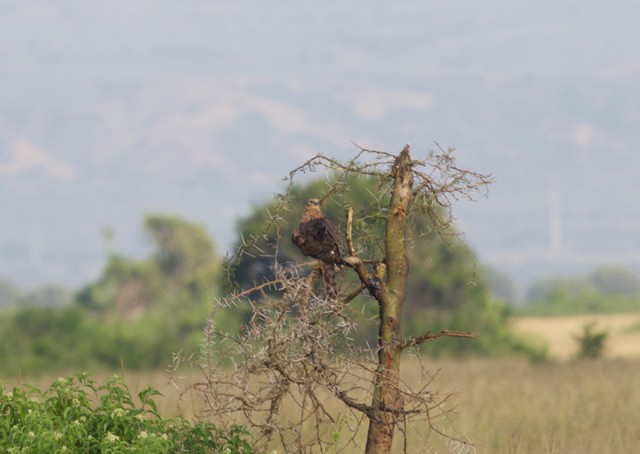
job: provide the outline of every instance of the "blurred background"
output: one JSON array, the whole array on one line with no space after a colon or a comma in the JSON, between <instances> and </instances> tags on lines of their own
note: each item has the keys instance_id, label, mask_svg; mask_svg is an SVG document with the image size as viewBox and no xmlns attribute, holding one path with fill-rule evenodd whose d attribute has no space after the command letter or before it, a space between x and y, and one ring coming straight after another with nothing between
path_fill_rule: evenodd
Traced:
<instances>
[{"instance_id":1,"label":"blurred background","mask_svg":"<svg viewBox=\"0 0 640 454\"><path fill-rule=\"evenodd\" d=\"M286 188L281 178L317 152L347 160L361 147L397 152L409 142L416 158L440 147L456 147L460 166L493 175L495 182L476 202L461 201L453 207L458 227L480 263L494 295L513 306L554 298L599 298L596 312L613 303L602 295L625 298L619 308L640 308L640 191L637 187L640 168L640 33L637 24L640 5L624 0L603 1L399 1L377 5L362 1L280 2L123 1L103 2L12 0L0 3L0 304L62 306L72 301L96 310L111 303L128 305L121 294L173 294L166 289L149 291L150 283L116 281L117 276L162 280L170 274L151 277L149 255L161 269L167 248L166 230L186 232L211 254L199 261L214 277L216 264L237 242L239 222ZM185 284L185 277L172 275L174 288ZM191 253L199 246L181 245Z\"/></svg>"},{"instance_id":2,"label":"blurred background","mask_svg":"<svg viewBox=\"0 0 640 454\"><path fill-rule=\"evenodd\" d=\"M640 191L637 186L640 163L640 33L636 27L640 7L628 1L545 1L539 2L401 1L375 7L365 2L325 2L322 6L296 2L182 2L148 1L96 3L63 0L54 3L36 0L28 2L8 1L0 4L0 211L0 275L26 287L54 282L74 288L99 275L105 263L104 229L113 231L113 248L142 256L149 247L138 227L147 212L171 212L204 224L222 253L232 247L236 219L284 188L280 177L317 152L346 159L356 152L353 144L395 152L408 142L418 154L440 146L456 148L461 165L496 177L486 200L454 207L461 229L481 260L503 270L521 287L546 274L584 272L599 264L619 264L640 271Z\"/></svg>"}]
</instances>

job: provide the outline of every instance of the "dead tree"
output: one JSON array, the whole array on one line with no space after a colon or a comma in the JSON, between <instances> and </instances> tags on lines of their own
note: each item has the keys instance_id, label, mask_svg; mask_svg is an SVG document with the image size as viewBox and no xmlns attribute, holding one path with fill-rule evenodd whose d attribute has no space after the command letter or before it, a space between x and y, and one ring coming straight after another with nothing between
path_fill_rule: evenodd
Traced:
<instances>
[{"instance_id":1,"label":"dead tree","mask_svg":"<svg viewBox=\"0 0 640 454\"><path fill-rule=\"evenodd\" d=\"M278 442L288 452L304 452L321 445L354 444L368 453L389 453L396 432L403 432L406 448L407 426L416 420L439 432L433 421L447 412L444 405L449 395L439 395L429 389L433 378L425 368L417 384L401 380L401 361L404 355L424 342L441 337L474 337L475 333L444 330L408 338L402 337L401 326L407 281L409 273L407 253L412 233L409 228L411 220L420 216L431 216L437 228L444 232L451 227L450 207L453 200L466 197L490 183L490 177L456 167L451 150L432 152L423 160L413 160L408 144L398 155L363 149L347 164L318 154L289 174L289 188L300 173L324 168L338 173L338 178L327 188L326 197L340 190L340 182L352 174L378 178L381 183L382 199L388 205L381 210L385 225L383 257L360 257L352 231L353 208L346 209L345 241L348 251L343 272L357 275L357 284L336 301L313 289L319 275L318 267L311 263L311 273L304 274L305 265L287 268L274 259L274 278L233 294L218 303L221 308L251 303L252 317L239 333L227 333L210 319L202 366L205 379L195 387L204 398L207 414L246 424L255 430L258 443L264 448ZM349 334L357 328L349 303L360 294L367 294L378 307L379 332L377 346L370 348L359 348L349 343ZM294 228L282 225L281 213L291 208L286 191L263 232ZM240 248L238 257L247 252L261 235L255 235ZM367 421L366 443L359 429ZM261 293L261 299L247 297Z\"/></svg>"}]
</instances>

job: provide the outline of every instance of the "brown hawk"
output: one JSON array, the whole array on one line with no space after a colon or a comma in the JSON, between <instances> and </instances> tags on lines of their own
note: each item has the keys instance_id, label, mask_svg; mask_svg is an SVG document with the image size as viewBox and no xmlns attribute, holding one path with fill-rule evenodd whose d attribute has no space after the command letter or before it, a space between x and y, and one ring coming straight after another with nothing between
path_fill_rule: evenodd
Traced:
<instances>
[{"instance_id":1,"label":"brown hawk","mask_svg":"<svg viewBox=\"0 0 640 454\"><path fill-rule=\"evenodd\" d=\"M325 289L329 298L334 301L338 299L338 291L336 281L335 265L342 263L340 252L338 231L333 223L328 219L323 216L320 207L320 201L317 199L310 199L306 202L299 228L294 230L292 234L292 241L300 250L305 256L309 256L320 260L322 264Z\"/></svg>"}]
</instances>

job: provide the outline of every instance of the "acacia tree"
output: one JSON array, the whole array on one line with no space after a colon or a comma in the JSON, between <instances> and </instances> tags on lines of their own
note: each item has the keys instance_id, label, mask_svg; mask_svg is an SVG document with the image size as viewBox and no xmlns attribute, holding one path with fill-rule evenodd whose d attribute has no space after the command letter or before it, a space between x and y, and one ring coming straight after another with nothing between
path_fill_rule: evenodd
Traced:
<instances>
[{"instance_id":1,"label":"acacia tree","mask_svg":"<svg viewBox=\"0 0 640 454\"><path fill-rule=\"evenodd\" d=\"M431 216L431 224L444 234L452 231L451 202L460 197L469 197L490 182L491 177L456 167L452 149L432 152L423 160L413 160L408 145L398 154L362 149L346 164L319 154L290 172L288 188L260 234L245 240L230 264L237 266L246 254L270 255L273 260L271 278L246 289L240 289L218 303L221 308L247 303L251 305L251 318L239 333L226 333L215 324L215 315L208 323L203 368L206 380L194 386L204 397L209 415L237 416L259 431L258 441L272 444L276 438L287 451L303 451L309 447L337 443L336 430L352 434L346 442L360 445L359 430L363 422L369 422L364 449L367 453L390 453L395 433L403 432L406 446L407 424L421 421L434 430L434 418L445 412L443 404L449 395L438 395L429 389L433 376L423 369L419 380L401 380L401 361L403 356L424 342L442 337L475 337L474 333L443 330L406 338L402 336L401 325L409 271L407 251L415 237L422 233L414 230L420 216ZM380 205L374 216L384 224L384 238L379 239L380 249L376 257L363 257L369 250L360 248L353 232L353 207L346 207L345 240L347 251L343 273L353 273L357 278L353 286L337 302L327 298L315 286L321 271L314 263L295 265L278 263L277 252L281 236L285 239L295 226L283 225L282 214L291 208L291 187L301 174L323 168L337 173L338 177L327 185L323 200L346 190L344 183L353 175L378 179ZM379 327L377 345L371 348L359 348L349 342L349 334L357 328L350 304L360 294L368 294L378 307L376 321ZM272 252L258 247L259 241L276 230ZM231 361L235 366L232 372L224 370ZM292 402L297 410L294 418Z\"/></svg>"}]
</instances>

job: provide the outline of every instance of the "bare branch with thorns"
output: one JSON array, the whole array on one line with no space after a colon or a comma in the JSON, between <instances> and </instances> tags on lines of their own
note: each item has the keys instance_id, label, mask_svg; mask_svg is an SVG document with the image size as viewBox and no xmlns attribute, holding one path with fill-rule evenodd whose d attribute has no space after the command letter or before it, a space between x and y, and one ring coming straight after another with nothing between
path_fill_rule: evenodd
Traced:
<instances>
[{"instance_id":1,"label":"bare branch with thorns","mask_svg":"<svg viewBox=\"0 0 640 454\"><path fill-rule=\"evenodd\" d=\"M289 210L289 193L298 175L324 168L338 173L321 198L332 197L342 189L347 177L353 174L377 178L382 184L378 212L366 214L372 218L400 215L407 218L415 213L432 216L437 229L444 231L451 227L451 218L440 213L436 205L449 210L451 201L484 187L491 181L491 177L457 168L450 150L430 154L426 160L411 160L409 169L414 180L411 204L401 213L387 213L383 199L388 198L397 156L384 152L359 147L357 155L346 163L318 154L289 173L286 193L279 197L260 234L243 240L233 259L239 261L254 248L263 256L267 253L259 250L258 242L275 231L277 237L273 254L273 278L220 299L207 325L201 368L205 379L193 386L203 398L206 416L223 417L225 422L247 424L257 431L258 448L270 447L277 442L289 452L304 452L312 448L331 446L336 450L343 446L357 446L358 429L365 421L398 428L406 436L407 425L424 424L440 434L433 422L452 411L444 406L450 395L437 395L430 390L434 376L421 366L421 375L408 382L399 378L393 386L394 401L376 401L374 382L389 371L380 367L377 358L384 347L361 347L349 342L350 335L357 329L356 316L361 316L349 303L365 291L380 304L386 296L388 275L398 271L390 267L386 257L381 260L360 257L357 246L363 238L353 238L354 208L346 207L345 239L349 255L341 263L355 272L358 285L335 302L313 291L320 272L307 266L284 267L276 260L280 230L284 226L282 214ZM228 333L218 327L214 321L218 313L247 301L251 304L251 318L238 333ZM426 341L444 337L474 337L476 334L443 330L403 340L400 336L389 347L408 353ZM333 431L346 420L349 426L337 448ZM293 405L298 411L285 414L280 410L286 405L289 409ZM249 300L253 294L259 294L259 300Z\"/></svg>"}]
</instances>

